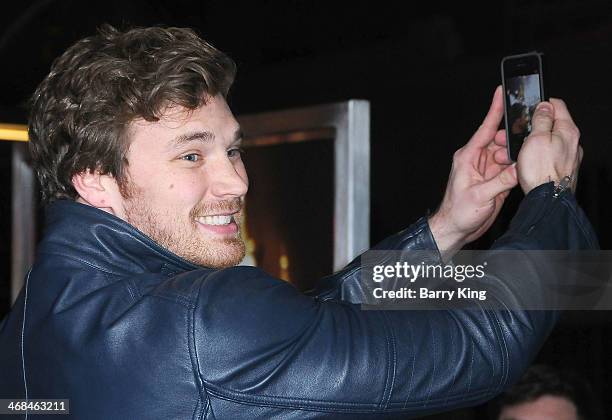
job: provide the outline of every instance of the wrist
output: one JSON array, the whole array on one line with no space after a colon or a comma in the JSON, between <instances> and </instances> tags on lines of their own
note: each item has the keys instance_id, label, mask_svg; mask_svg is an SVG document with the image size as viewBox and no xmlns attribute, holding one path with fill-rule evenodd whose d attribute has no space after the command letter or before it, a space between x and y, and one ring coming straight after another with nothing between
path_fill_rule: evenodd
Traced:
<instances>
[{"instance_id":1,"label":"wrist","mask_svg":"<svg viewBox=\"0 0 612 420\"><path fill-rule=\"evenodd\" d=\"M554 176L556 177L548 176L543 178L538 182L526 186L523 190L525 195L529 194L533 190L546 184L552 183L554 188L558 195L564 191L569 189L573 191L574 189L574 179L570 174L565 176Z\"/></svg>"},{"instance_id":2,"label":"wrist","mask_svg":"<svg viewBox=\"0 0 612 420\"><path fill-rule=\"evenodd\" d=\"M573 180L571 176L568 175L560 179L560 181L555 183L553 191L553 196L554 198L558 198L563 192L569 189L570 189L571 191L572 187Z\"/></svg>"},{"instance_id":3,"label":"wrist","mask_svg":"<svg viewBox=\"0 0 612 420\"><path fill-rule=\"evenodd\" d=\"M452 223L449 223L448 219L438 212L428 218L428 224L433 237L442 257L443 261L447 261L451 259L454 254L464 246L466 242L465 240L466 236L453 227Z\"/></svg>"}]
</instances>

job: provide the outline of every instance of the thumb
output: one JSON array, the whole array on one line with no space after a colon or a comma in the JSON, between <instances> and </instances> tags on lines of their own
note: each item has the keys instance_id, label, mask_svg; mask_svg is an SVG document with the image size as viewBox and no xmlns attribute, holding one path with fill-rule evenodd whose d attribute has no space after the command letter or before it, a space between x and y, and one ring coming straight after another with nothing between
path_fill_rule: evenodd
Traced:
<instances>
[{"instance_id":1,"label":"thumb","mask_svg":"<svg viewBox=\"0 0 612 420\"><path fill-rule=\"evenodd\" d=\"M507 167L493 178L480 185L482 196L490 200L492 200L499 194L503 192L508 191L515 187L518 183L518 179L516 169L516 163Z\"/></svg>"}]
</instances>

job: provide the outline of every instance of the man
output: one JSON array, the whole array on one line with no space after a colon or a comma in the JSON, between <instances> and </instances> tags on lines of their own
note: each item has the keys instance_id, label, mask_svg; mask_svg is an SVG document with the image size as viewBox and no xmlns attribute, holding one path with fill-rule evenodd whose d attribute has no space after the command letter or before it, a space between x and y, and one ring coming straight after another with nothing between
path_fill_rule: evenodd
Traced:
<instances>
[{"instance_id":1,"label":"man","mask_svg":"<svg viewBox=\"0 0 612 420\"><path fill-rule=\"evenodd\" d=\"M535 365L530 368L518 383L502 394L498 402L499 407L498 411L499 415L495 417L499 420L595 420L601 418L600 405L593 397L591 388L584 380L572 374L543 365Z\"/></svg>"},{"instance_id":2,"label":"man","mask_svg":"<svg viewBox=\"0 0 612 420\"><path fill-rule=\"evenodd\" d=\"M424 414L486 401L519 376L552 327L556 316L548 312L504 311L360 311L359 260L322 281L316 297L305 296L290 285L251 267L235 267L245 253L238 229L248 180L240 155L240 129L224 99L234 76L234 63L187 29L147 28L121 32L105 26L98 35L80 41L62 55L34 94L30 126L32 155L47 206L47 229L20 297L0 328L1 397L6 398L69 398L73 418L101 419L170 418L226 419L402 416ZM487 116L471 140L455 154L447 190L438 212L379 244L376 249L431 250L446 260L465 244L479 237L490 227L510 189L520 183L527 196L508 233L497 242L496 249L583 249L597 246L592 230L569 189L553 194L554 182L576 173L581 159L577 130L564 104L558 100L541 105L534 117L534 129L515 168L506 158L504 132L497 130L504 111L499 87ZM502 276L491 282L513 280Z\"/></svg>"}]
</instances>

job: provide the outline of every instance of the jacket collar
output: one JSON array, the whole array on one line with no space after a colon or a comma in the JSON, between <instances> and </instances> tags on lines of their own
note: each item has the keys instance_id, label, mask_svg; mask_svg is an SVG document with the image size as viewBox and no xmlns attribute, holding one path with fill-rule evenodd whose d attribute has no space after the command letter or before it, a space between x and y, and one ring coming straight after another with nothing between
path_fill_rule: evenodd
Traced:
<instances>
[{"instance_id":1,"label":"jacket collar","mask_svg":"<svg viewBox=\"0 0 612 420\"><path fill-rule=\"evenodd\" d=\"M132 225L113 215L93 207L70 200L58 200L48 205L46 213L46 230L37 252L42 253L60 254L74 259L78 259L108 273L122 275L149 272L171 274L202 268L187 261L159 245Z\"/></svg>"}]
</instances>

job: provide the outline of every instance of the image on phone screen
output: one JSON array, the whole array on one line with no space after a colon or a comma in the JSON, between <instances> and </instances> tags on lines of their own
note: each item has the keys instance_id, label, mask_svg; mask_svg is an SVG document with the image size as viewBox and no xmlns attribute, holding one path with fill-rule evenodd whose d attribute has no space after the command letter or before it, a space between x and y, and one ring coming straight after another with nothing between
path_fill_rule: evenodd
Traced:
<instances>
[{"instance_id":1,"label":"image on phone screen","mask_svg":"<svg viewBox=\"0 0 612 420\"><path fill-rule=\"evenodd\" d=\"M538 103L543 100L544 96L541 53L535 52L505 57L502 61L502 77L504 92L505 118L505 124L507 136L508 154L510 160L516 161L524 139L530 135L532 128L532 116Z\"/></svg>"},{"instance_id":2,"label":"image on phone screen","mask_svg":"<svg viewBox=\"0 0 612 420\"><path fill-rule=\"evenodd\" d=\"M506 83L506 90L508 109L508 128L512 138L523 139L529 135L531 131L531 117L537 105L541 100L540 95L541 90L540 85L539 74L522 75L509 78Z\"/></svg>"}]
</instances>

